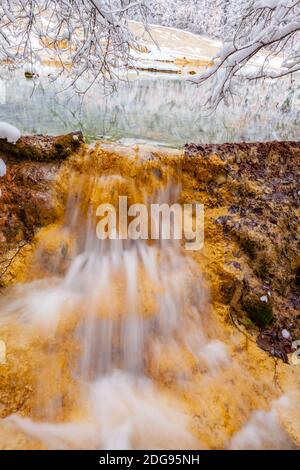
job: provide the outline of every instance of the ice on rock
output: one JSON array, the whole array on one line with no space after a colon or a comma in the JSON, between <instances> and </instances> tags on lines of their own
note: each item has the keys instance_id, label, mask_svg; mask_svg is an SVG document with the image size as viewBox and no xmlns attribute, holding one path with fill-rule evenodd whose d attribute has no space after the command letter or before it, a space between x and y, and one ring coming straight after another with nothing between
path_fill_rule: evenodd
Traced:
<instances>
[{"instance_id":1,"label":"ice on rock","mask_svg":"<svg viewBox=\"0 0 300 470\"><path fill-rule=\"evenodd\" d=\"M7 142L15 144L21 136L19 129L5 122L0 122L0 138L5 140L6 138Z\"/></svg>"},{"instance_id":2,"label":"ice on rock","mask_svg":"<svg viewBox=\"0 0 300 470\"><path fill-rule=\"evenodd\" d=\"M6 172L6 166L5 162L1 159L0 160L0 177L1 177L5 176Z\"/></svg>"}]
</instances>

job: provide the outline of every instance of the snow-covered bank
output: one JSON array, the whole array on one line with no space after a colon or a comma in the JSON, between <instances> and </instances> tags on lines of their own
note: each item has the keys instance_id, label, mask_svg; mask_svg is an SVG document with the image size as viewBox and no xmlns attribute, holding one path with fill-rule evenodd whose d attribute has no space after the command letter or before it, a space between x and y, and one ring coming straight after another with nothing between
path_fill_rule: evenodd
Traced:
<instances>
[{"instance_id":1,"label":"snow-covered bank","mask_svg":"<svg viewBox=\"0 0 300 470\"><path fill-rule=\"evenodd\" d=\"M202 71L208 66L212 65L214 58L222 47L222 41L200 35L176 28L150 24L146 32L144 26L140 21L129 21L129 28L141 46L140 49L131 49L132 64L140 74L146 76L150 73L157 72L164 76L176 73L184 76ZM34 72L32 76L41 76L56 75L57 69L61 67L61 63L51 48L43 48L38 39L34 37L32 42L40 49L39 54L40 63L28 64L24 67L25 74L28 69ZM266 58L266 54L262 53L251 60L248 67L256 69L262 66ZM281 69L282 58L280 57L268 58L268 69L272 71ZM66 66L70 65L70 57L61 50L60 53L60 58ZM131 71L128 75L136 74ZM127 75L129 70L123 72Z\"/></svg>"},{"instance_id":2,"label":"snow-covered bank","mask_svg":"<svg viewBox=\"0 0 300 470\"><path fill-rule=\"evenodd\" d=\"M142 23L134 21L130 21L130 29L141 42L146 47L139 51L134 51L134 55L137 60L137 66L146 64L151 65L156 64L158 70L163 70L170 67L172 61L176 70L180 70L185 66L191 65L195 67L203 67L209 64L216 53L222 44L218 41L185 31L174 28L155 25L149 25L149 33L144 31Z\"/></svg>"},{"instance_id":3,"label":"snow-covered bank","mask_svg":"<svg viewBox=\"0 0 300 470\"><path fill-rule=\"evenodd\" d=\"M173 62L177 70L190 71L191 67L197 70L202 69L207 66L211 65L214 58L222 47L222 41L210 38L186 31L174 28L157 25L149 25L149 33L144 31L144 25L140 22L130 21L130 29L143 44L146 47L139 51L134 51L134 55L137 60L137 67L148 64L149 68L156 62L157 68L162 71L166 68L166 64L160 65L161 62ZM262 53L252 59L249 63L249 67L256 69L262 66L266 58L266 54ZM268 58L268 69L277 71L281 69L282 61L281 57ZM167 63L168 69L171 65Z\"/></svg>"}]
</instances>

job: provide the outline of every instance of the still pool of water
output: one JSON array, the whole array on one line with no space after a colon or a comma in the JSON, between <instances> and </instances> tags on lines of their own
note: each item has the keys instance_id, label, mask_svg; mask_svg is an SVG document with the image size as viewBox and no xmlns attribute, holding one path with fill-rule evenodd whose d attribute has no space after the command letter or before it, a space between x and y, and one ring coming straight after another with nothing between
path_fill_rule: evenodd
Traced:
<instances>
[{"instance_id":1,"label":"still pool of water","mask_svg":"<svg viewBox=\"0 0 300 470\"><path fill-rule=\"evenodd\" d=\"M244 99L237 98L234 105L221 104L215 113L208 113L203 106L206 90L182 78L164 77L152 74L120 83L115 92L106 95L98 88L94 88L90 94L86 95L83 102L68 88L60 92L62 83L51 83L48 77L38 80L26 79L21 71L8 73L2 69L0 73L0 119L18 126L23 133L59 134L81 129L90 141L103 138L124 143L141 142L151 142L157 144L178 147L187 142L208 143L217 143L237 141L294 140L299 139L300 91L296 84L281 80L268 83L241 83L239 88Z\"/></svg>"}]
</instances>

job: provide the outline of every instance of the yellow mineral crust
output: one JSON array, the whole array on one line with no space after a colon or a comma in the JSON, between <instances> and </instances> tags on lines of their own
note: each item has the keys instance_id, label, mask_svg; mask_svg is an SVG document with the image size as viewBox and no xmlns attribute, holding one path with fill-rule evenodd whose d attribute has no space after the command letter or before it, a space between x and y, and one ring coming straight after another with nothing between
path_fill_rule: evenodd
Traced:
<instances>
[{"instance_id":1,"label":"yellow mineral crust","mask_svg":"<svg viewBox=\"0 0 300 470\"><path fill-rule=\"evenodd\" d=\"M77 204L83 224L100 203L108 202L115 205L120 194L128 196L128 203L150 201L166 186L179 188L178 198L181 203L200 202L205 205L205 248L198 252L184 252L186 259L192 258L202 276L208 302L201 325L209 339L218 338L226 347L227 352L221 369L210 368L204 356L196 359L189 341L195 334L192 323L185 326L186 341L179 337L164 347L156 347L155 331L150 342L151 355L146 352L147 372L161 392L176 402L188 417L190 430L195 438L195 447L213 449L226 448L232 436L242 428L256 410L269 410L271 402L285 394L292 396L293 410L282 414L282 423L294 442L300 443L300 433L296 418L300 413L300 403L297 391L299 384L298 367L287 365L269 356L255 344L255 335L233 320L230 305L224 300L226 289L238 290L242 280L240 271L229 265L237 246L235 242L225 237L219 226L215 224L216 218L227 215L232 196L230 185L224 169L224 162L215 154L210 160L189 159L182 154L153 150L142 153L125 149L114 151L114 147L99 143L92 149L87 147L79 154L71 156L64 164L55 183L55 198L57 206L57 221L37 233L32 247L24 248L16 257L7 284L12 283L13 279L23 283L27 281L54 283L59 276L64 274L80 243L82 226L75 226L72 234L67 229L68 207ZM67 303L53 334L29 323L18 321L15 315L1 317L0 338L6 345L7 355L5 364L0 364L0 411L3 418L15 413L43 422L45 409L52 422L65 422L80 419L86 412L84 400L79 396L73 368L81 348L73 339L79 316L84 314L87 305L78 305L74 311L71 304ZM113 318L117 323L125 312L126 286L124 272L115 272L109 295L98 306L97 316ZM3 420L0 426L0 448L37 449L47 447L42 441L14 428L11 423ZM164 287L153 284L141 265L138 269L139 308L145 318L156 315L155 293ZM219 208L214 205L215 195L207 192L207 182L212 180L218 184L223 203ZM192 275L185 310L193 319L192 287L197 278ZM1 303L14 298L16 286L3 293ZM248 261L242 254L239 262L247 273ZM177 197L176 191L170 188L170 199ZM39 315L43 315L44 306L41 298Z\"/></svg>"}]
</instances>

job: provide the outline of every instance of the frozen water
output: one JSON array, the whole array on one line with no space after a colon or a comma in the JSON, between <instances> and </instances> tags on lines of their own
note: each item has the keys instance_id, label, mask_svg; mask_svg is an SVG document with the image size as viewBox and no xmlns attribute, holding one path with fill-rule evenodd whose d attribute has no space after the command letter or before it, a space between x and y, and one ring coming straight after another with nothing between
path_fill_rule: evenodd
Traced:
<instances>
[{"instance_id":1,"label":"frozen water","mask_svg":"<svg viewBox=\"0 0 300 470\"><path fill-rule=\"evenodd\" d=\"M19 129L5 122L0 122L0 138L8 140L7 141L7 142L15 144L21 136Z\"/></svg>"}]
</instances>

